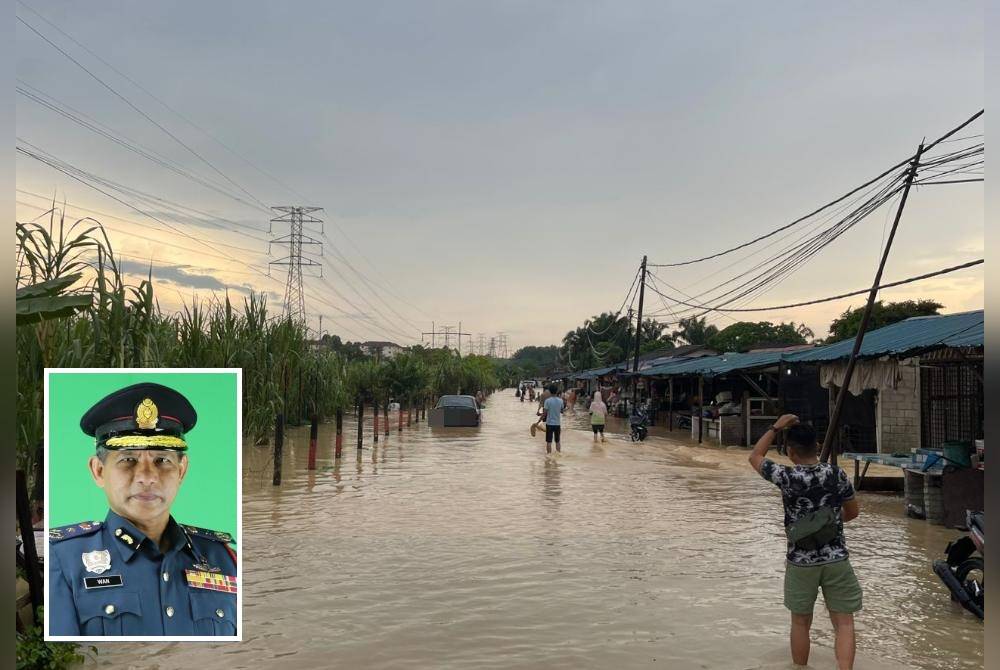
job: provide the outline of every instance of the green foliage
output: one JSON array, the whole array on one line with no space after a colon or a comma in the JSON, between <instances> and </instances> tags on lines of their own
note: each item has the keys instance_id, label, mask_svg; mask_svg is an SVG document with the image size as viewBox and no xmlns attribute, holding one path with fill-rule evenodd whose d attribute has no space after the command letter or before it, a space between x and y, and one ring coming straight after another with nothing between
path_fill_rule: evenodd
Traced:
<instances>
[{"instance_id":1,"label":"green foliage","mask_svg":"<svg viewBox=\"0 0 1000 670\"><path fill-rule=\"evenodd\" d=\"M564 336L560 350L560 364L571 370L580 370L609 365L622 361L634 337L634 331L627 317L615 315L611 313L603 313L589 318L580 326L569 332Z\"/></svg>"},{"instance_id":2,"label":"green foliage","mask_svg":"<svg viewBox=\"0 0 1000 670\"><path fill-rule=\"evenodd\" d=\"M525 346L514 353L510 360L513 364L520 367L524 372L526 377L543 376L556 370L559 365L559 347L555 345L547 346Z\"/></svg>"},{"instance_id":3,"label":"green foliage","mask_svg":"<svg viewBox=\"0 0 1000 670\"><path fill-rule=\"evenodd\" d=\"M350 361L359 360L367 357L359 343L344 341L337 335L332 335L326 332L318 342L340 356L345 360Z\"/></svg>"},{"instance_id":4,"label":"green foliage","mask_svg":"<svg viewBox=\"0 0 1000 670\"><path fill-rule=\"evenodd\" d=\"M806 339L794 323L784 323L774 324L770 322L737 322L723 329L710 338L708 346L720 352L744 352L753 348L773 346L775 347L800 344L806 344Z\"/></svg>"},{"instance_id":5,"label":"green foliage","mask_svg":"<svg viewBox=\"0 0 1000 670\"><path fill-rule=\"evenodd\" d=\"M710 340L719 332L717 327L713 325L707 324L707 317L689 317L678 321L679 328L671 333L675 342L679 340L688 345L708 345Z\"/></svg>"},{"instance_id":6,"label":"green foliage","mask_svg":"<svg viewBox=\"0 0 1000 670\"><path fill-rule=\"evenodd\" d=\"M635 337L635 329L627 317L605 313L590 318L581 326L566 334L559 352L560 364L572 370L581 370L612 365L624 361L626 357L634 355ZM667 333L663 325L652 319L643 319L640 341L640 353L674 347L676 333Z\"/></svg>"},{"instance_id":7,"label":"green foliage","mask_svg":"<svg viewBox=\"0 0 1000 670\"><path fill-rule=\"evenodd\" d=\"M31 628L25 633L17 633L16 638L16 669L21 670L64 670L78 665L87 660L87 655L81 653L79 645L72 643L46 642L43 636L43 626L39 623ZM37 611L36 621L43 621L43 608L39 607ZM97 654L97 648L91 645L87 650L94 658Z\"/></svg>"},{"instance_id":8,"label":"green foliage","mask_svg":"<svg viewBox=\"0 0 1000 670\"><path fill-rule=\"evenodd\" d=\"M925 299L917 301L912 300L884 303L878 300L874 304L866 332L887 326L914 316L929 316L938 314L943 305L932 300ZM829 330L831 342L856 337L864 311L863 307L849 308L831 323Z\"/></svg>"},{"instance_id":9,"label":"green foliage","mask_svg":"<svg viewBox=\"0 0 1000 670\"><path fill-rule=\"evenodd\" d=\"M669 350L675 348L675 344L672 339L661 337L655 339L643 340L640 345L640 354L644 354L661 350Z\"/></svg>"}]
</instances>

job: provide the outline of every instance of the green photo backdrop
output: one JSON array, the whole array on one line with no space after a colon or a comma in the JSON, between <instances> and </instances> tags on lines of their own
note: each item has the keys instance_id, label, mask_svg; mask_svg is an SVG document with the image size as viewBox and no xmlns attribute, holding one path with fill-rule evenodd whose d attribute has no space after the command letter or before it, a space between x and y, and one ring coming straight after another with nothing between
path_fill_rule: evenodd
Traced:
<instances>
[{"instance_id":1,"label":"green photo backdrop","mask_svg":"<svg viewBox=\"0 0 1000 670\"><path fill-rule=\"evenodd\" d=\"M173 388L188 398L198 414L196 425L185 437L188 444L189 470L172 507L172 515L180 523L226 532L236 537L238 508L237 491L237 460L239 445L237 437L237 374L233 372L152 372L135 369L121 372L53 372L49 374L49 430L46 454L48 459L49 481L47 508L50 527L104 519L108 510L106 495L94 482L87 466L88 458L95 453L94 438L83 433L79 424L84 413L105 396L121 388L141 382L152 382Z\"/></svg>"}]
</instances>

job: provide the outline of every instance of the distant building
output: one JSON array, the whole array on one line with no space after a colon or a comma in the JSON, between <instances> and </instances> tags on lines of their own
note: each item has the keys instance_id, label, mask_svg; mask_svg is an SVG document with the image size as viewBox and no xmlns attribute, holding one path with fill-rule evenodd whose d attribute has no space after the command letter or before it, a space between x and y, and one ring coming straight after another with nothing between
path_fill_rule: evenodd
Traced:
<instances>
[{"instance_id":1,"label":"distant building","mask_svg":"<svg viewBox=\"0 0 1000 670\"><path fill-rule=\"evenodd\" d=\"M361 349L367 355L382 359L390 359L404 350L404 347L389 341L367 341L360 344Z\"/></svg>"}]
</instances>

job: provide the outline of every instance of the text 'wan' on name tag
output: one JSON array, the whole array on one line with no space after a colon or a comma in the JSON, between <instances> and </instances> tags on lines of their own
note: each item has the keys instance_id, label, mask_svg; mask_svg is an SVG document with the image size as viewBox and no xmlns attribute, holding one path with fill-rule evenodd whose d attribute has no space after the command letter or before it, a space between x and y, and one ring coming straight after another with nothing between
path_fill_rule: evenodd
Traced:
<instances>
[{"instance_id":1,"label":"text 'wan' on name tag","mask_svg":"<svg viewBox=\"0 0 1000 670\"><path fill-rule=\"evenodd\" d=\"M121 586L123 582L121 575L105 575L107 576L93 577L85 577L85 589L103 588L117 586Z\"/></svg>"}]
</instances>

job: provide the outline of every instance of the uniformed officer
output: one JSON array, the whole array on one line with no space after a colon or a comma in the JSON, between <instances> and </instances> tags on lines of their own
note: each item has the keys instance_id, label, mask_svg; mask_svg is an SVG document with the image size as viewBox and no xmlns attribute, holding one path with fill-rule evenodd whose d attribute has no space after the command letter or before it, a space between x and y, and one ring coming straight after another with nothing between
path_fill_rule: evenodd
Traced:
<instances>
[{"instance_id":1,"label":"uniformed officer","mask_svg":"<svg viewBox=\"0 0 1000 670\"><path fill-rule=\"evenodd\" d=\"M96 439L96 452L88 462L93 481L105 491L110 509L104 521L94 521L50 529L48 562L49 598L48 606L49 635L94 636L125 635L207 636L236 636L236 554L229 546L233 541L229 534L178 524L169 512L189 467L185 434L193 428L198 416L188 400L175 390L155 383L141 383L116 391L95 404L81 419L81 430Z\"/></svg>"}]
</instances>

